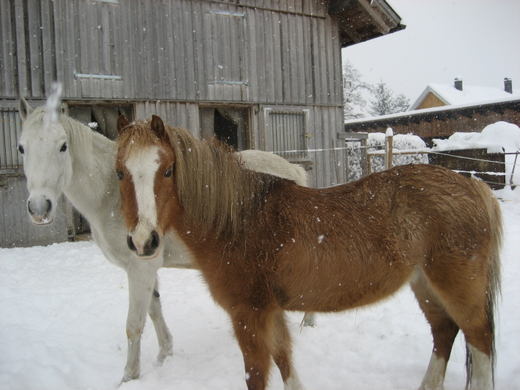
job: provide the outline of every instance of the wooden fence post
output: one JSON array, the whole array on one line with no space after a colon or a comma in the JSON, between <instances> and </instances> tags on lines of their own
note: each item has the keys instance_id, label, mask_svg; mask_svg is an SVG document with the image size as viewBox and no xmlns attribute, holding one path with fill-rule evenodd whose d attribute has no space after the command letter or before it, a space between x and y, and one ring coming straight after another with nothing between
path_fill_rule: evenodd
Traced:
<instances>
[{"instance_id":1,"label":"wooden fence post","mask_svg":"<svg viewBox=\"0 0 520 390\"><path fill-rule=\"evenodd\" d=\"M385 170L392 168L393 164L393 132L392 128L387 128L385 136Z\"/></svg>"}]
</instances>

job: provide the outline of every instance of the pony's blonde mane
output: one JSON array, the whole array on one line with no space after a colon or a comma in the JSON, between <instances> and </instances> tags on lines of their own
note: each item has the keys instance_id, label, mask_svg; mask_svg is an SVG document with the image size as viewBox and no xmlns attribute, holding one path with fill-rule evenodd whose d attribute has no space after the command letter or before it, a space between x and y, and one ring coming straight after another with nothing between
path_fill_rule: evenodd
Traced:
<instances>
[{"instance_id":1,"label":"pony's blonde mane","mask_svg":"<svg viewBox=\"0 0 520 390\"><path fill-rule=\"evenodd\" d=\"M231 240L235 239L239 233L247 229L247 221L251 221L251 216L259 210L275 178L270 175L252 171L245 168L238 154L225 144L215 140L211 141L198 140L187 130L165 126L175 157L175 171L174 178L181 204L184 210L186 223L195 224L205 232L213 232L218 235L224 234Z\"/></svg>"}]
</instances>

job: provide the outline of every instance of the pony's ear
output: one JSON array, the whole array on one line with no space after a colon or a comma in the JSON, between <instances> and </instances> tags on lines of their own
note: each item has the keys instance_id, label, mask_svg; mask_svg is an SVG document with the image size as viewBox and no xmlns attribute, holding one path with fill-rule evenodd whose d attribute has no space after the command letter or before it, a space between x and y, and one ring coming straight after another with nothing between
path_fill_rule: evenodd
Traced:
<instances>
[{"instance_id":1,"label":"pony's ear","mask_svg":"<svg viewBox=\"0 0 520 390\"><path fill-rule=\"evenodd\" d=\"M118 117L116 126L118 135L121 136L124 132L124 128L130 124L130 123L126 118L124 114L122 114Z\"/></svg>"},{"instance_id":2,"label":"pony's ear","mask_svg":"<svg viewBox=\"0 0 520 390\"><path fill-rule=\"evenodd\" d=\"M21 97L19 101L19 111L22 121L25 121L28 116L33 112L33 109L31 108L27 102L24 97Z\"/></svg>"},{"instance_id":3,"label":"pony's ear","mask_svg":"<svg viewBox=\"0 0 520 390\"><path fill-rule=\"evenodd\" d=\"M159 139L164 140L169 140L169 138L166 132L164 124L162 120L159 116L156 115L152 115L151 126L152 131L156 134Z\"/></svg>"}]
</instances>

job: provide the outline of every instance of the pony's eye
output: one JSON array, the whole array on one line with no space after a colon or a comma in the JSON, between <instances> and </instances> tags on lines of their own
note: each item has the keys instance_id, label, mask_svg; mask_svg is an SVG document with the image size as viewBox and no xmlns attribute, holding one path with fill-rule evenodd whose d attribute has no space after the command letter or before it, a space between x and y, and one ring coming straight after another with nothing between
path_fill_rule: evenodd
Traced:
<instances>
[{"instance_id":1,"label":"pony's eye","mask_svg":"<svg viewBox=\"0 0 520 390\"><path fill-rule=\"evenodd\" d=\"M67 143L65 142L62 146L60 150L60 152L65 152L67 149Z\"/></svg>"},{"instance_id":2,"label":"pony's eye","mask_svg":"<svg viewBox=\"0 0 520 390\"><path fill-rule=\"evenodd\" d=\"M172 174L173 167L170 166L166 171L164 175L165 178L170 178Z\"/></svg>"},{"instance_id":3,"label":"pony's eye","mask_svg":"<svg viewBox=\"0 0 520 390\"><path fill-rule=\"evenodd\" d=\"M22 155L26 152L25 151L22 145L18 145L18 150Z\"/></svg>"},{"instance_id":4,"label":"pony's eye","mask_svg":"<svg viewBox=\"0 0 520 390\"><path fill-rule=\"evenodd\" d=\"M119 180L123 180L124 178L124 174L121 170L117 169L116 172Z\"/></svg>"}]
</instances>

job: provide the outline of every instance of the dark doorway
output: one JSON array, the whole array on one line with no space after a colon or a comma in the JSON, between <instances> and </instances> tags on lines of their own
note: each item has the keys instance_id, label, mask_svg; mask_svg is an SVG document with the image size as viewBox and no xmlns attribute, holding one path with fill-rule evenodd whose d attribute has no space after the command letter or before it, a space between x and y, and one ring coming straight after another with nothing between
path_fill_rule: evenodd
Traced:
<instances>
[{"instance_id":1,"label":"dark doorway","mask_svg":"<svg viewBox=\"0 0 520 390\"><path fill-rule=\"evenodd\" d=\"M205 108L200 108L200 118L201 134L203 139L211 139L215 137L221 141L233 146L236 151L244 150L249 148L248 141L247 128L248 108Z\"/></svg>"},{"instance_id":2,"label":"dark doorway","mask_svg":"<svg viewBox=\"0 0 520 390\"><path fill-rule=\"evenodd\" d=\"M218 110L215 110L214 123L214 133L218 140L226 143L232 146L236 149L234 150L239 150L238 137L238 125L233 122L233 121L222 116Z\"/></svg>"},{"instance_id":3,"label":"dark doorway","mask_svg":"<svg viewBox=\"0 0 520 390\"><path fill-rule=\"evenodd\" d=\"M95 131L99 132L109 139L115 140L117 137L116 125L119 115L124 114L129 121L133 121L133 106L128 104L118 105L105 105L94 104L90 105L69 105L69 116L88 125Z\"/></svg>"}]
</instances>

